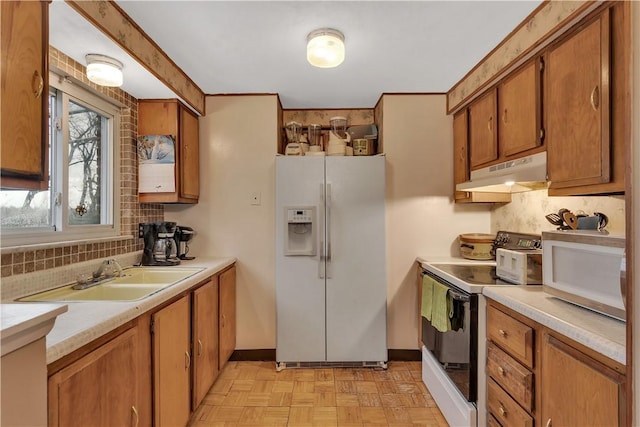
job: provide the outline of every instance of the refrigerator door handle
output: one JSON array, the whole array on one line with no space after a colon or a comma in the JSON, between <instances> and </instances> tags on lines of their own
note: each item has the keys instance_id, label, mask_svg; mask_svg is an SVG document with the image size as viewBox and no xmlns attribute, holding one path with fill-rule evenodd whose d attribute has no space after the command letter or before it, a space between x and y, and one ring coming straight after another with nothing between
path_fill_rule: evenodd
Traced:
<instances>
[{"instance_id":1,"label":"refrigerator door handle","mask_svg":"<svg viewBox=\"0 0 640 427\"><path fill-rule=\"evenodd\" d=\"M320 252L318 268L318 275L320 279L325 279L325 263L326 259L325 254L325 247L323 235L323 231L322 227L323 221L322 215L323 209L320 209L318 217L318 221L320 240ZM325 193L324 184L320 182L320 199L322 207L324 207Z\"/></svg>"},{"instance_id":2,"label":"refrigerator door handle","mask_svg":"<svg viewBox=\"0 0 640 427\"><path fill-rule=\"evenodd\" d=\"M327 278L331 278L331 264L332 260L331 247L331 198L331 183L327 183L326 186L326 238L327 244L326 267L326 274Z\"/></svg>"}]
</instances>

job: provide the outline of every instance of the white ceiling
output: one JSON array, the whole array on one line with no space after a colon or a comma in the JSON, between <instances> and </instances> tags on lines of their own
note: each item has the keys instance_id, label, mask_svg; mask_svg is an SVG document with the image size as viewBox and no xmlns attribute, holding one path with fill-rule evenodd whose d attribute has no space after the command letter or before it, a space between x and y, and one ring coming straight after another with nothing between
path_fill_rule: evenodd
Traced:
<instances>
[{"instance_id":1,"label":"white ceiling","mask_svg":"<svg viewBox=\"0 0 640 427\"><path fill-rule=\"evenodd\" d=\"M284 108L372 108L382 92L446 92L488 53L538 5L541 1L163 1L147 0L143 1L117 1L119 5L205 93L278 93ZM112 42L60 0L51 3L50 43L82 64L86 53L102 53L125 62L125 90L138 98L163 98L176 96ZM333 69L314 68L306 62L306 37L309 32L322 27L336 28L345 34L346 58L343 64Z\"/></svg>"}]
</instances>

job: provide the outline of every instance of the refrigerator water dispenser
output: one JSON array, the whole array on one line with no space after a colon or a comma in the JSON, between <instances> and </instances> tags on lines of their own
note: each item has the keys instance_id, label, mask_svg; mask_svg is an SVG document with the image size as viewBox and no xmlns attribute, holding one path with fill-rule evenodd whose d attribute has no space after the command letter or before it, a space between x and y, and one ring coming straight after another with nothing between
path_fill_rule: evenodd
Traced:
<instances>
[{"instance_id":1,"label":"refrigerator water dispenser","mask_svg":"<svg viewBox=\"0 0 640 427\"><path fill-rule=\"evenodd\" d=\"M285 239L284 255L291 256L315 256L316 252L316 226L315 222L316 214L316 206L309 207L285 207L285 220L287 224L284 230L286 234Z\"/></svg>"}]
</instances>

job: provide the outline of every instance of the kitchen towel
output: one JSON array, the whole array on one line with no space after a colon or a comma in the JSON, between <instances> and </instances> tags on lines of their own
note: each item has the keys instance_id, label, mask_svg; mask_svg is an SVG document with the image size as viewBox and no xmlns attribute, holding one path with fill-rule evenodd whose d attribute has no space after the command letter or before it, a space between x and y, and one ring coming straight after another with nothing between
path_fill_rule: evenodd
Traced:
<instances>
[{"instance_id":1,"label":"kitchen towel","mask_svg":"<svg viewBox=\"0 0 640 427\"><path fill-rule=\"evenodd\" d=\"M451 330L456 331L464 327L464 319L465 315L464 302L460 300L458 300L451 298L452 307L452 311L450 317Z\"/></svg>"},{"instance_id":2,"label":"kitchen towel","mask_svg":"<svg viewBox=\"0 0 640 427\"><path fill-rule=\"evenodd\" d=\"M431 277L425 274L423 277L422 291L421 306L421 316L425 318L430 321L432 314L433 288L434 281Z\"/></svg>"},{"instance_id":3,"label":"kitchen towel","mask_svg":"<svg viewBox=\"0 0 640 427\"><path fill-rule=\"evenodd\" d=\"M439 332L446 332L452 329L449 316L452 309L451 302L451 298L448 287L435 281L434 280L433 287L432 316L431 323Z\"/></svg>"}]
</instances>

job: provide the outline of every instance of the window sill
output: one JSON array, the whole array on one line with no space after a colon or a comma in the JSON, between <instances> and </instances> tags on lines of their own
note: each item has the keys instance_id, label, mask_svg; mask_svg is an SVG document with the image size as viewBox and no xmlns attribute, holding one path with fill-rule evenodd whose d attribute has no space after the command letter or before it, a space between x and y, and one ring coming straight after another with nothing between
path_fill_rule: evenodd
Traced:
<instances>
[{"instance_id":1,"label":"window sill","mask_svg":"<svg viewBox=\"0 0 640 427\"><path fill-rule=\"evenodd\" d=\"M1 247L0 254L16 253L55 248L84 244L91 244L118 241L132 240L134 237L130 235L119 235L121 236L98 237L87 239L83 239L64 241L51 242L16 246Z\"/></svg>"}]
</instances>

